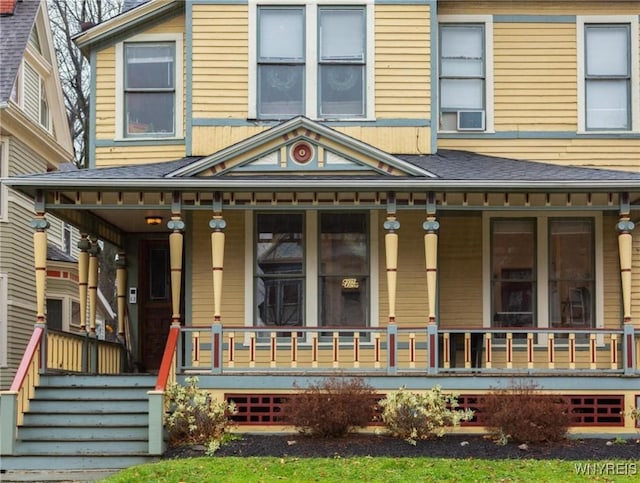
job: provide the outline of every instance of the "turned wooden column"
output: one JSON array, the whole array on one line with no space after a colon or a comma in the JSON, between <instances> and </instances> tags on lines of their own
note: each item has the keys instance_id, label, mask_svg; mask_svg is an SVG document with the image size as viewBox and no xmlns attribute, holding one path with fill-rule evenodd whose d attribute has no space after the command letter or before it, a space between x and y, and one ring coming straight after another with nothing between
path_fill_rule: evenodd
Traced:
<instances>
[{"instance_id":1,"label":"turned wooden column","mask_svg":"<svg viewBox=\"0 0 640 483\"><path fill-rule=\"evenodd\" d=\"M97 302L98 277L99 267L99 262L98 257L101 250L97 238L93 237L91 239L91 246L88 251L89 255L88 272L88 285L89 307L89 335L95 337L96 335L96 324Z\"/></svg>"},{"instance_id":2,"label":"turned wooden column","mask_svg":"<svg viewBox=\"0 0 640 483\"><path fill-rule=\"evenodd\" d=\"M222 194L218 192L214 193L213 210L213 214L212 218L209 222L209 226L212 231L211 236L212 264L213 288L214 314L214 323L221 323L222 283L223 275L224 253L225 237L224 230L226 227L226 222L222 216Z\"/></svg>"},{"instance_id":3,"label":"turned wooden column","mask_svg":"<svg viewBox=\"0 0 640 483\"><path fill-rule=\"evenodd\" d=\"M46 294L47 258L47 230L50 226L48 222L45 218L44 212L38 212L35 218L31 221L31 225L34 230L33 238L34 254L34 261L36 288L36 318L38 324L46 324L45 312Z\"/></svg>"},{"instance_id":4,"label":"turned wooden column","mask_svg":"<svg viewBox=\"0 0 640 483\"><path fill-rule=\"evenodd\" d=\"M116 272L116 284L117 306L118 328L118 335L121 340L124 338L125 334L124 328L126 313L126 290L128 273L127 272L127 263L126 254L123 252L118 252L115 258Z\"/></svg>"},{"instance_id":5,"label":"turned wooden column","mask_svg":"<svg viewBox=\"0 0 640 483\"><path fill-rule=\"evenodd\" d=\"M630 220L630 212L628 200L628 194L622 195L621 209L619 217L619 221L616 226L618 233L619 257L620 262L621 282L623 317L624 324L631 324L632 320L631 307L631 289L632 267L632 232L635 227L634 223Z\"/></svg>"},{"instance_id":6,"label":"turned wooden column","mask_svg":"<svg viewBox=\"0 0 640 483\"><path fill-rule=\"evenodd\" d=\"M87 308L88 286L89 260L89 251L91 244L87 233L81 233L81 239L79 240L77 245L79 250L78 261L78 285L79 295L80 317L80 326L82 331L87 332Z\"/></svg>"},{"instance_id":7,"label":"turned wooden column","mask_svg":"<svg viewBox=\"0 0 640 483\"><path fill-rule=\"evenodd\" d=\"M387 198L387 217L383 225L384 229L388 231L385 235L385 243L386 265L388 293L388 320L389 324L394 324L396 320L397 275L398 253L398 235L397 231L400 227L400 223L396 217L396 200L395 193L388 193Z\"/></svg>"},{"instance_id":8,"label":"turned wooden column","mask_svg":"<svg viewBox=\"0 0 640 483\"><path fill-rule=\"evenodd\" d=\"M182 275L183 269L183 252L185 224L181 217L180 198L179 193L174 193L174 197L172 209L172 216L166 227L171 231L169 236L172 300L172 326L180 326L181 310L180 302L181 300Z\"/></svg>"},{"instance_id":9,"label":"turned wooden column","mask_svg":"<svg viewBox=\"0 0 640 483\"><path fill-rule=\"evenodd\" d=\"M425 247L426 277L427 281L428 317L428 324L436 324L436 305L437 283L437 251L439 222L436 219L436 212L435 193L428 192L426 221L422 224L425 231L424 241Z\"/></svg>"}]
</instances>

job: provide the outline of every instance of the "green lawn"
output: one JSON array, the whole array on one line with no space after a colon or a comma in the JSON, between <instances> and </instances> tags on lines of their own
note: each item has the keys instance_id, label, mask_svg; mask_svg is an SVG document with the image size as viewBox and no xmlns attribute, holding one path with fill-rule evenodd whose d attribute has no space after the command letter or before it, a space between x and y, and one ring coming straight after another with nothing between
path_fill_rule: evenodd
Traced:
<instances>
[{"instance_id":1,"label":"green lawn","mask_svg":"<svg viewBox=\"0 0 640 483\"><path fill-rule=\"evenodd\" d=\"M114 482L173 482L177 483L228 482L248 483L253 482L386 482L499 482L561 482L612 481L630 482L639 481L640 461L630 462L621 460L580 462L551 460L501 460L367 457L359 458L316 458L232 457L214 458L203 457L171 460L129 468L103 481ZM580 474L578 465L591 464L585 473Z\"/></svg>"}]
</instances>

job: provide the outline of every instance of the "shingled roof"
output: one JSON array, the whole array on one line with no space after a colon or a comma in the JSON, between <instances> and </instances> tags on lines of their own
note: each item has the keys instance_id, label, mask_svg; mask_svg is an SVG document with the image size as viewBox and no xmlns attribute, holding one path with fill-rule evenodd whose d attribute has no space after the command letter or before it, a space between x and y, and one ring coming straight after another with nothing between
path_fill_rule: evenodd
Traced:
<instances>
[{"instance_id":1,"label":"shingled roof","mask_svg":"<svg viewBox=\"0 0 640 483\"><path fill-rule=\"evenodd\" d=\"M17 1L13 13L9 14L10 9L8 4L0 19L0 107L6 106L18 73L19 68L40 4L40 0Z\"/></svg>"}]
</instances>

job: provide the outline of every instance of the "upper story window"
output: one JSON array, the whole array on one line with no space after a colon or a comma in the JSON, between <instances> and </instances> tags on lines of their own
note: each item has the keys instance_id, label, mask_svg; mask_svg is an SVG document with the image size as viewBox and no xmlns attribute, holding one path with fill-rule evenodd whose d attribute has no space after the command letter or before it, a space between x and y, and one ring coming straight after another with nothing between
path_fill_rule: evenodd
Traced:
<instances>
[{"instance_id":1,"label":"upper story window","mask_svg":"<svg viewBox=\"0 0 640 483\"><path fill-rule=\"evenodd\" d=\"M118 121L116 127L116 138L180 137L182 133L182 37L178 34L149 34L137 36L117 45L116 50L117 89L116 96L116 114Z\"/></svg>"},{"instance_id":2,"label":"upper story window","mask_svg":"<svg viewBox=\"0 0 640 483\"><path fill-rule=\"evenodd\" d=\"M578 17L579 88L579 131L637 131L639 111L637 106L638 86L638 46L631 40L638 37L638 17L606 17Z\"/></svg>"},{"instance_id":3,"label":"upper story window","mask_svg":"<svg viewBox=\"0 0 640 483\"><path fill-rule=\"evenodd\" d=\"M439 87L440 131L493 131L492 75L492 20L474 16L443 16L439 28Z\"/></svg>"},{"instance_id":4,"label":"upper story window","mask_svg":"<svg viewBox=\"0 0 640 483\"><path fill-rule=\"evenodd\" d=\"M357 5L365 2L358 0L351 6L324 5L320 2L310 2L305 5L276 6L254 2L251 12L255 19L251 23L255 26L251 38L252 79L250 89L249 117L268 119L284 119L299 115L305 115L312 118L335 119L360 119L373 117L373 46L367 46L367 31L372 28L372 6Z\"/></svg>"},{"instance_id":5,"label":"upper story window","mask_svg":"<svg viewBox=\"0 0 640 483\"><path fill-rule=\"evenodd\" d=\"M24 62L22 76L23 80L22 85L22 93L21 97L16 91L16 99L22 98L22 107L27 116L47 130L51 131L51 115L48 103L44 79L36 69L27 62Z\"/></svg>"}]
</instances>

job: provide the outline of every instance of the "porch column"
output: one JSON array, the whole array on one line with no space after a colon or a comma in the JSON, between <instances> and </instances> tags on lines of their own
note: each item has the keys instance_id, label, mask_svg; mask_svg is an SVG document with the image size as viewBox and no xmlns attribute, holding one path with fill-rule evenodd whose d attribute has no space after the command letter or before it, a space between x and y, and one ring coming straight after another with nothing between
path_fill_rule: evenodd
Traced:
<instances>
[{"instance_id":1,"label":"porch column","mask_svg":"<svg viewBox=\"0 0 640 483\"><path fill-rule=\"evenodd\" d=\"M34 258L36 289L36 316L38 324L46 324L45 313L46 287L47 257L47 230L50 226L48 222L45 218L44 212L38 212L35 218L31 221L31 225L34 230L33 240L34 248Z\"/></svg>"},{"instance_id":2,"label":"porch column","mask_svg":"<svg viewBox=\"0 0 640 483\"><path fill-rule=\"evenodd\" d=\"M91 246L88 251L89 255L88 272L88 285L89 307L89 336L96 337L96 322L97 300L98 276L99 267L98 256L100 252L100 247L97 238L93 237L91 239Z\"/></svg>"},{"instance_id":3,"label":"porch column","mask_svg":"<svg viewBox=\"0 0 640 483\"><path fill-rule=\"evenodd\" d=\"M432 191L428 193L426 211L427 209L426 220L423 224L423 228L426 232L424 237L425 249L426 272L427 280L428 318L429 324L436 324L436 310L437 258L437 251L438 237L437 232L439 228L439 223L436 219L436 210L435 195Z\"/></svg>"},{"instance_id":4,"label":"porch column","mask_svg":"<svg viewBox=\"0 0 640 483\"><path fill-rule=\"evenodd\" d=\"M619 221L616 226L618 233L619 254L621 277L621 283L623 307L623 318L624 324L631 324L632 320L631 313L631 292L632 262L632 232L635 227L634 223L630 220L630 207L628 201L628 194L622 195L622 197Z\"/></svg>"},{"instance_id":5,"label":"porch column","mask_svg":"<svg viewBox=\"0 0 640 483\"><path fill-rule=\"evenodd\" d=\"M79 250L78 261L78 285L79 295L80 317L80 326L82 331L86 333L87 327L87 310L88 282L89 250L91 246L87 233L81 233L81 238L77 244Z\"/></svg>"},{"instance_id":6,"label":"porch column","mask_svg":"<svg viewBox=\"0 0 640 483\"><path fill-rule=\"evenodd\" d=\"M172 298L172 327L180 327L180 315L181 311L180 302L181 298L183 247L183 233L185 228L185 224L181 216L180 195L175 192L172 207L172 216L166 227L171 231L169 236Z\"/></svg>"},{"instance_id":7,"label":"porch column","mask_svg":"<svg viewBox=\"0 0 640 483\"><path fill-rule=\"evenodd\" d=\"M222 216L222 194L219 192L214 193L213 208L213 214L212 218L209 222L209 226L212 231L211 238L212 260L213 288L214 314L214 323L221 323L221 317L222 284L223 274L224 251L225 237L224 230L226 226L226 222Z\"/></svg>"},{"instance_id":8,"label":"porch column","mask_svg":"<svg viewBox=\"0 0 640 483\"><path fill-rule=\"evenodd\" d=\"M125 253L121 252L118 252L115 259L116 271L116 284L117 306L118 328L118 336L120 340L123 340L125 335L124 327L126 314L126 296L127 274L127 261Z\"/></svg>"},{"instance_id":9,"label":"porch column","mask_svg":"<svg viewBox=\"0 0 640 483\"><path fill-rule=\"evenodd\" d=\"M386 266L388 291L388 320L389 324L395 324L397 281L398 240L397 230L400 228L400 223L396 218L396 200L395 193L388 193L387 198L387 218L383 225L384 229L388 231L385 235Z\"/></svg>"}]
</instances>

